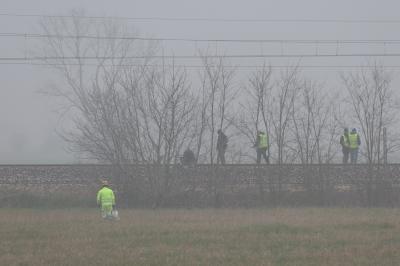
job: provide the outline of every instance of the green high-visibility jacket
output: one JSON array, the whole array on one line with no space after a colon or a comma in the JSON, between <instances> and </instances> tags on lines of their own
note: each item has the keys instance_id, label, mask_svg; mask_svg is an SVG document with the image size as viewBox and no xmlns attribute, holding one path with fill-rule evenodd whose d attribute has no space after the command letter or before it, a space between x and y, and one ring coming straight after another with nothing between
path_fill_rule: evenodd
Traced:
<instances>
[{"instance_id":1,"label":"green high-visibility jacket","mask_svg":"<svg viewBox=\"0 0 400 266\"><path fill-rule=\"evenodd\" d=\"M350 133L348 138L349 140L349 147L352 149L357 149L359 147L358 140L358 134L356 133Z\"/></svg>"},{"instance_id":2,"label":"green high-visibility jacket","mask_svg":"<svg viewBox=\"0 0 400 266\"><path fill-rule=\"evenodd\" d=\"M258 148L268 148L268 138L266 134L264 133L260 133L258 137L259 137Z\"/></svg>"},{"instance_id":3,"label":"green high-visibility jacket","mask_svg":"<svg viewBox=\"0 0 400 266\"><path fill-rule=\"evenodd\" d=\"M102 206L108 206L115 205L115 197L113 192L109 187L105 186L97 192L97 203L101 205Z\"/></svg>"}]
</instances>

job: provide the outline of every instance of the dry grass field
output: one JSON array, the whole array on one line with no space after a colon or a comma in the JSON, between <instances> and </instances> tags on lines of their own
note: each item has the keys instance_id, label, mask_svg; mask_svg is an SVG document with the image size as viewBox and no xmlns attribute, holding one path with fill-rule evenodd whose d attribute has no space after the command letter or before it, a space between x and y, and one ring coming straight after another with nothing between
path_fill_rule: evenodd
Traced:
<instances>
[{"instance_id":1,"label":"dry grass field","mask_svg":"<svg viewBox=\"0 0 400 266\"><path fill-rule=\"evenodd\" d=\"M120 210L121 220L113 222L101 220L98 211L93 209L53 210L9 209L0 209L0 265L185 265L400 265L400 211L396 209L320 208L301 208L297 209L231 209L177 210Z\"/></svg>"}]
</instances>

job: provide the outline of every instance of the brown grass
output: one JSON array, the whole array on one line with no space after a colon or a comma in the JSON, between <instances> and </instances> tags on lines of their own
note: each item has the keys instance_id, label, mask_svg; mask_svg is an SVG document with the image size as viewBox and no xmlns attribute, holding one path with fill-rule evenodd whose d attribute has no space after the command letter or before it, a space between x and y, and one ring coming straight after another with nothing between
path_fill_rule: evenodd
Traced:
<instances>
[{"instance_id":1,"label":"brown grass","mask_svg":"<svg viewBox=\"0 0 400 266\"><path fill-rule=\"evenodd\" d=\"M121 220L117 222L102 221L97 210L50 210L0 209L0 265L171 265L400 265L400 211L396 209L340 209L306 208L304 209L249 209L165 210L120 210Z\"/></svg>"}]
</instances>

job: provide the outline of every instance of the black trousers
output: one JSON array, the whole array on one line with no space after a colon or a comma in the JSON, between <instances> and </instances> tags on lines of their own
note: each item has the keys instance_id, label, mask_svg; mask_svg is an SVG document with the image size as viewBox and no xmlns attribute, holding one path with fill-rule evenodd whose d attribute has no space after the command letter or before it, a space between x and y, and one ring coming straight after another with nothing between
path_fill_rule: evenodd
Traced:
<instances>
[{"instance_id":1,"label":"black trousers","mask_svg":"<svg viewBox=\"0 0 400 266\"><path fill-rule=\"evenodd\" d=\"M218 163L225 164L225 149L219 149L221 150L217 150L217 165Z\"/></svg>"},{"instance_id":2,"label":"black trousers","mask_svg":"<svg viewBox=\"0 0 400 266\"><path fill-rule=\"evenodd\" d=\"M261 162L261 156L263 156L267 164L269 164L269 158L266 153L267 152L267 148L257 148L257 164L260 164Z\"/></svg>"},{"instance_id":3,"label":"black trousers","mask_svg":"<svg viewBox=\"0 0 400 266\"><path fill-rule=\"evenodd\" d=\"M347 164L349 160L349 154L350 152L348 148L342 148L343 158L343 164Z\"/></svg>"}]
</instances>

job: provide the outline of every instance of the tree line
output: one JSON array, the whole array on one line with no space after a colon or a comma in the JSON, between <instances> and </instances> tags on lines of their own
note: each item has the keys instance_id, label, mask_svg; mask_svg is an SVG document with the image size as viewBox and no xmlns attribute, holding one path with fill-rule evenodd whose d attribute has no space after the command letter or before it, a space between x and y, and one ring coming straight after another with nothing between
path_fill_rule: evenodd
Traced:
<instances>
[{"instance_id":1,"label":"tree line","mask_svg":"<svg viewBox=\"0 0 400 266\"><path fill-rule=\"evenodd\" d=\"M152 56L163 51L161 42L103 37L140 35L119 22L90 20L83 18L77 13L75 17L46 17L41 22L41 28L46 35L35 52L45 56L45 63L58 71L63 81L49 88L48 92L64 99L72 118L73 128L63 131L62 136L69 143L72 150L91 160L119 165L132 163L175 164L187 146L193 150L198 163L216 163L216 136L219 128L229 137L227 155L227 163L242 163L255 162L256 153L252 147L260 130L267 132L270 142L270 159L272 163L300 163L305 164L338 162L339 139L344 127L355 127L359 129L362 140L361 152L367 163L382 163L386 153L394 153L399 147L397 111L399 107L398 96L392 86L392 74L376 62L354 72L341 73L338 77L343 85L334 90L319 82L305 76L298 65L278 71L266 63L246 76L240 75L235 67L223 57L213 57L209 49L198 51L202 66L194 75L184 66L178 65L174 59L156 58ZM100 38L81 38L88 35ZM387 140L387 146L383 145L384 136Z\"/></svg>"}]
</instances>

